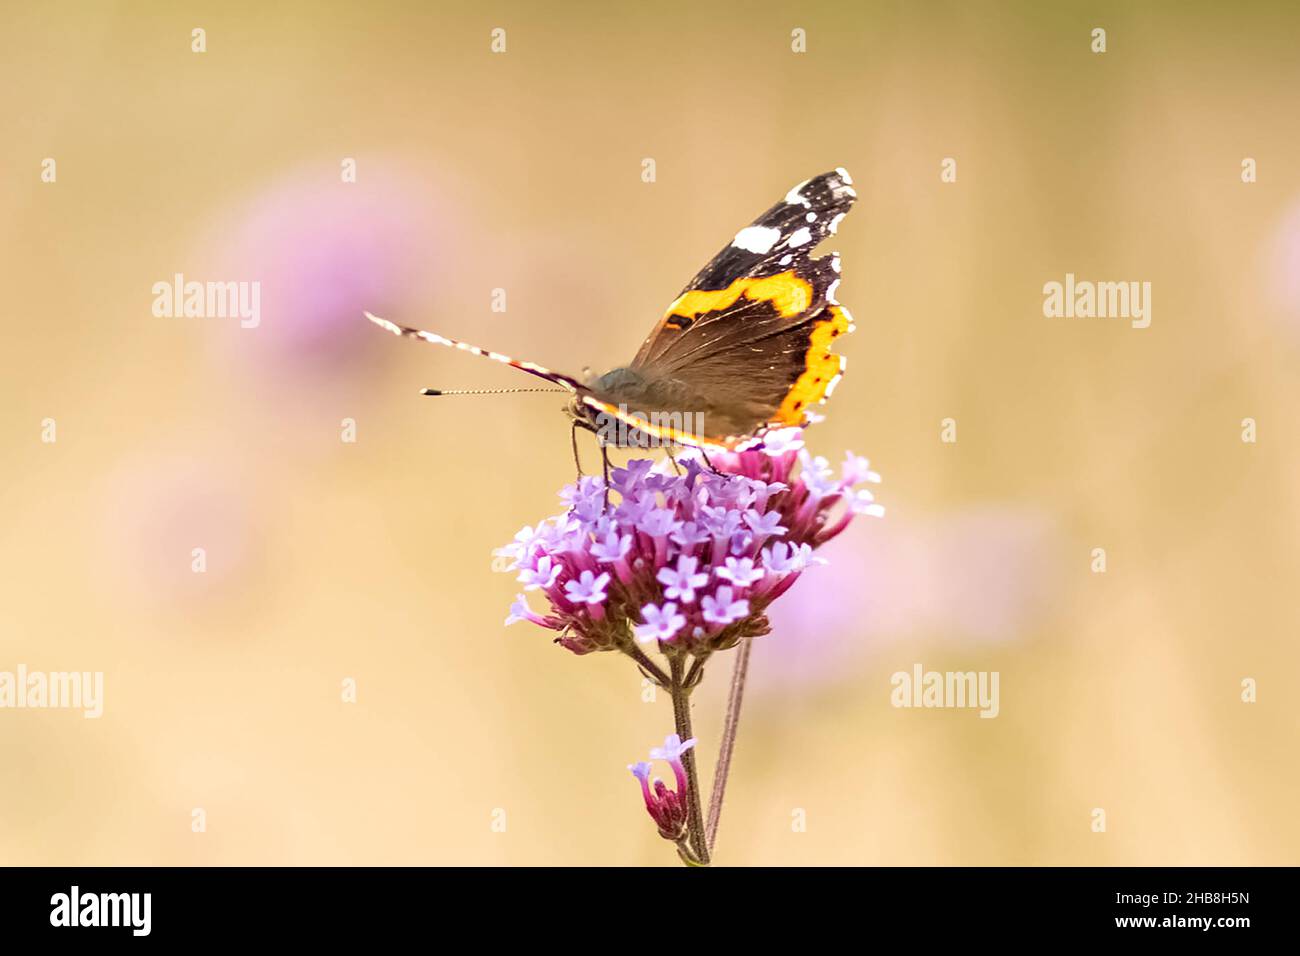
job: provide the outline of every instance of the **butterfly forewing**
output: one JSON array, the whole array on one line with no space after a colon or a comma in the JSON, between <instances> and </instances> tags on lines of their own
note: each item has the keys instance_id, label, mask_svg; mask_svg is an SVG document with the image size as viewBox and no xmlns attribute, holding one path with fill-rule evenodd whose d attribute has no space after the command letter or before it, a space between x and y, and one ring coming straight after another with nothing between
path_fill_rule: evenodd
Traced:
<instances>
[{"instance_id":1,"label":"butterfly forewing","mask_svg":"<svg viewBox=\"0 0 1300 956\"><path fill-rule=\"evenodd\" d=\"M729 446L770 426L802 424L810 406L826 399L842 371L842 359L829 350L833 339L853 329L848 312L834 300L841 267L836 253L814 259L811 252L834 231L857 197L847 173L839 168L795 186L775 205L747 226L689 282L640 349L630 368L652 386L640 391L684 397L703 409L710 438ZM599 396L616 403L618 394Z\"/></svg>"},{"instance_id":2,"label":"butterfly forewing","mask_svg":"<svg viewBox=\"0 0 1300 956\"><path fill-rule=\"evenodd\" d=\"M683 294L700 289L722 289L740 277L773 275L792 264L809 260L813 249L835 232L856 199L856 193L845 170L837 169L801 183L789 190L785 197L740 231L683 289Z\"/></svg>"}]
</instances>

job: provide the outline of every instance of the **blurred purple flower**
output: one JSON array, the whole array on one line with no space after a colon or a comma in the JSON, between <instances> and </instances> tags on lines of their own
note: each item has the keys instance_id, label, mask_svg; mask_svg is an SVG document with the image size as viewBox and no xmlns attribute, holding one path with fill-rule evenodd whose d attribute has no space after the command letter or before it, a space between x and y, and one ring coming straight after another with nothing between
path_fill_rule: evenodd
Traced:
<instances>
[{"instance_id":1,"label":"blurred purple flower","mask_svg":"<svg viewBox=\"0 0 1300 956\"><path fill-rule=\"evenodd\" d=\"M277 383L285 374L334 381L342 369L358 365L358 358L369 355L373 338L360 318L363 310L384 312L408 298L415 282L437 267L443 229L423 180L375 161L366 165L356 183L341 183L335 157L276 181L241 204L213 228L217 275L193 277L256 280L261 283L261 325L233 338L239 360L262 359Z\"/></svg>"},{"instance_id":2,"label":"blurred purple flower","mask_svg":"<svg viewBox=\"0 0 1300 956\"><path fill-rule=\"evenodd\" d=\"M821 587L808 592L797 589L769 615L781 639L765 645L753 661L750 678L757 692L851 679L867 654L901 641L949 640L972 644L1004 642L1023 637L1044 620L1060 587L1060 539L1055 522L1044 512L1020 506L985 505L918 521L898 512L873 535L837 545L828 567L818 573ZM785 543L778 541L764 563L784 570Z\"/></svg>"}]
</instances>

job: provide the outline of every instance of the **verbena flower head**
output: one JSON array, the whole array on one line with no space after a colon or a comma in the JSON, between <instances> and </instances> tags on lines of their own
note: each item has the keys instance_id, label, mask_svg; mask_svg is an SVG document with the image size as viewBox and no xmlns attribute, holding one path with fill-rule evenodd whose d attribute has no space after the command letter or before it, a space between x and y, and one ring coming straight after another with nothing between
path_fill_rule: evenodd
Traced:
<instances>
[{"instance_id":1,"label":"verbena flower head","mask_svg":"<svg viewBox=\"0 0 1300 956\"><path fill-rule=\"evenodd\" d=\"M669 463L637 458L612 471L608 490L603 478L586 476L560 491L567 510L517 534L513 542L498 550L526 591L540 591L550 606L543 614L533 611L521 593L506 622L526 620L560 633L555 641L577 654L660 645L705 654L769 632L766 609L811 566L822 562L812 552L842 532L857 514L884 514L863 484L880 481L864 459L849 455L840 470L805 451L799 428L769 432L761 448L709 455L707 466L698 452L687 452L677 458L680 474Z\"/></svg>"}]
</instances>

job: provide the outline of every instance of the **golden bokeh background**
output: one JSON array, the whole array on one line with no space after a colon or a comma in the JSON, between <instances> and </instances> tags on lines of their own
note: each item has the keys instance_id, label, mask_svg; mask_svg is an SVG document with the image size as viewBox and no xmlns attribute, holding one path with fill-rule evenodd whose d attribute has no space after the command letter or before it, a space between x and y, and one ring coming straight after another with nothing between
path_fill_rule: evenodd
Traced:
<instances>
[{"instance_id":1,"label":"golden bokeh background","mask_svg":"<svg viewBox=\"0 0 1300 956\"><path fill-rule=\"evenodd\" d=\"M738 229L803 178L844 165L861 198L837 236L857 332L842 345L851 366L809 444L833 459L852 447L883 473L884 520L862 519L825 551L832 564L799 582L759 645L717 852L719 864L1291 864L1300 862L1297 671L1300 492L1300 129L1294 4L974 3L162 4L8 4L0 15L0 271L4 281L0 669L104 671L104 714L0 709L0 861L16 864L673 864L624 768L672 728L667 697L649 703L628 660L568 655L530 625L501 628L516 585L492 569L491 549L558 507L555 493L574 471L558 395L421 400L417 388L525 385L509 369L392 339L361 320L363 308L570 371L623 364L684 281ZM1000 714L892 708L889 675L913 667L1000 672ZM1043 317L1042 286L1065 277L1152 283L1152 323ZM153 316L153 283L186 279L261 282L261 323ZM728 662L712 661L695 709L703 764L712 765ZM957 182L940 182L943 158L957 160ZM489 50L494 27L506 29L506 53ZM1093 28L1107 30L1107 52L1091 52ZM494 288L507 290L507 312L490 311Z\"/></svg>"}]
</instances>

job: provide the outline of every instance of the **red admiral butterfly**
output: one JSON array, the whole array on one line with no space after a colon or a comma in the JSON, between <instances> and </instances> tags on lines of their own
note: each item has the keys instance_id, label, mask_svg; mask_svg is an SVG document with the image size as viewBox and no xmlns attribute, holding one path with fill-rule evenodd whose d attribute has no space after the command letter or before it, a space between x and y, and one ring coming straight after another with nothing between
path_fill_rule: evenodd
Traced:
<instances>
[{"instance_id":1,"label":"red admiral butterfly","mask_svg":"<svg viewBox=\"0 0 1300 956\"><path fill-rule=\"evenodd\" d=\"M711 449L738 449L759 443L766 430L805 424L812 406L828 398L843 371L846 360L830 351L835 338L854 329L849 314L834 298L840 271L839 253L814 259L810 252L836 229L857 198L848 173L840 168L796 185L775 205L747 226L690 281L646 339L630 365L617 368L587 382L436 334L401 326L366 312L367 318L393 333L460 349L501 362L549 381L574 395L568 410L576 427L599 432L613 419L660 441Z\"/></svg>"}]
</instances>

